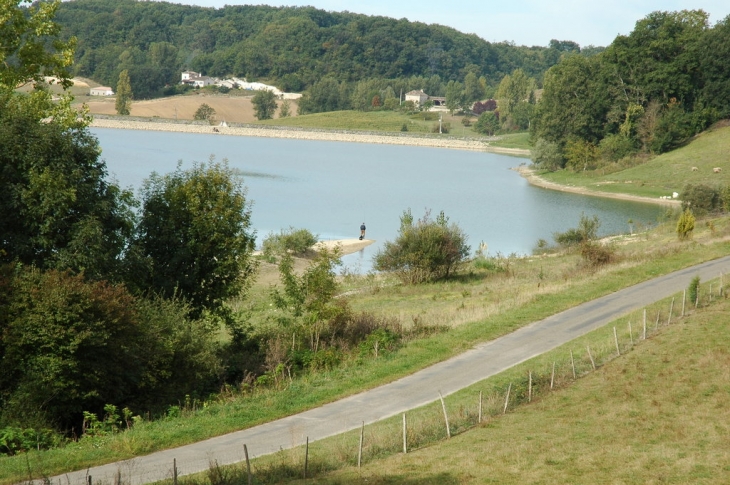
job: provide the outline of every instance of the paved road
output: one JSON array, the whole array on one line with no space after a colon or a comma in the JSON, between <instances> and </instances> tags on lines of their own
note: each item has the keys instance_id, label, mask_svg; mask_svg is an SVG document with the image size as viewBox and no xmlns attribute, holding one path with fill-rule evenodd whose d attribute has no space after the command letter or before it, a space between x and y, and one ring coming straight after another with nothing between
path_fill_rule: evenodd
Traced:
<instances>
[{"instance_id":1,"label":"paved road","mask_svg":"<svg viewBox=\"0 0 730 485\"><path fill-rule=\"evenodd\" d=\"M87 475L93 476L93 482L113 484L119 475L125 484L139 485L172 477L173 459L175 458L180 476L206 470L213 459L222 465L243 461L243 443L247 445L251 458L304 444L306 437L314 441L357 428L364 422L371 423L423 405L438 399L438 391L448 395L574 339L626 314L684 289L696 274L706 281L718 278L721 274L730 272L730 256L724 258L679 271L614 293L536 322L498 339L477 346L462 354L394 382L315 409L259 426L210 439L205 441L124 461L51 478L53 485L84 485Z\"/></svg>"}]
</instances>

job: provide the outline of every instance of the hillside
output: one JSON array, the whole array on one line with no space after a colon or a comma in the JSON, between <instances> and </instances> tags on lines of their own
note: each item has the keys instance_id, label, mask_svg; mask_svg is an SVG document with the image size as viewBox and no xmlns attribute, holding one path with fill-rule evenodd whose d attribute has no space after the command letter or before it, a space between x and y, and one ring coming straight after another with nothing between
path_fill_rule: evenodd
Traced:
<instances>
[{"instance_id":1,"label":"hillside","mask_svg":"<svg viewBox=\"0 0 730 485\"><path fill-rule=\"evenodd\" d=\"M326 76L345 83L373 78L394 79L420 78L411 89L428 88L426 81L430 79L438 85L451 80L462 80L466 72L473 72L494 86L506 74L520 67L531 77L538 78L568 50L580 50L576 43L555 41L549 48L516 46L506 43L490 43L472 34L464 34L448 27L344 12L328 12L310 7L228 6L218 9L187 6L164 2L145 2L133 0L76 0L62 3L57 16L66 37L76 36L78 40L74 67L75 75L91 78L105 85L115 86L120 70L129 69L133 90L138 98L156 97L166 85L179 82L181 70L191 69L209 76L236 76L256 80L269 80L285 91L301 91ZM429 94L444 96L431 88Z\"/></svg>"}]
</instances>

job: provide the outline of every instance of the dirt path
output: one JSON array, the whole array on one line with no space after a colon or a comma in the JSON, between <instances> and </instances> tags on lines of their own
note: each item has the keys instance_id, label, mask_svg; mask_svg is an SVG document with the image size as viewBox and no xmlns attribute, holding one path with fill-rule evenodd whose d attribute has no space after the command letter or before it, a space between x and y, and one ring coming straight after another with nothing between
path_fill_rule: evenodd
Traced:
<instances>
[{"instance_id":1,"label":"dirt path","mask_svg":"<svg viewBox=\"0 0 730 485\"><path fill-rule=\"evenodd\" d=\"M698 274L702 280L712 279L730 271L730 256L695 266L624 289L531 324L496 340L480 344L462 354L386 385L283 419L178 448L163 451L125 461L53 477L46 483L56 485L85 485L90 474L96 483L114 483L118 479L129 485L139 485L171 478L173 463L176 459L179 475L185 475L207 470L213 460L222 466L243 461L243 444L247 445L249 456L255 457L302 445L307 437L311 442L358 428L362 422L370 423L384 419L437 400L439 392L448 395L501 372L526 360L557 347L631 312L686 288L692 278Z\"/></svg>"}]
</instances>

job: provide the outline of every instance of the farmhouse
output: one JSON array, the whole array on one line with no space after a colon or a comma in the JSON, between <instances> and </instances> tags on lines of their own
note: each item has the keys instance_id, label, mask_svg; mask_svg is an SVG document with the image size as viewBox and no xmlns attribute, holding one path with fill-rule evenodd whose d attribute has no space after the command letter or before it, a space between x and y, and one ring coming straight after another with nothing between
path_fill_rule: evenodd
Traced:
<instances>
[{"instance_id":1,"label":"farmhouse","mask_svg":"<svg viewBox=\"0 0 730 485\"><path fill-rule=\"evenodd\" d=\"M408 92L405 96L405 101L412 101L417 106L421 105L429 99L429 97L424 91L420 90L415 90Z\"/></svg>"},{"instance_id":2,"label":"farmhouse","mask_svg":"<svg viewBox=\"0 0 730 485\"><path fill-rule=\"evenodd\" d=\"M89 95L92 96L111 96L115 95L111 87L101 86L93 88L92 89L91 87Z\"/></svg>"}]
</instances>

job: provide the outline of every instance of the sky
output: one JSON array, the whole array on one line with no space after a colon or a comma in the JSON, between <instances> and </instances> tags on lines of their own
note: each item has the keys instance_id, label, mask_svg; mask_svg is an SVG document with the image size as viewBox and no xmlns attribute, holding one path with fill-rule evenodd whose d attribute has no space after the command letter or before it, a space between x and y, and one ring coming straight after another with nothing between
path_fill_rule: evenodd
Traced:
<instances>
[{"instance_id":1,"label":"sky","mask_svg":"<svg viewBox=\"0 0 730 485\"><path fill-rule=\"evenodd\" d=\"M710 14L710 25L714 24L730 15L730 0L459 0L452 2L441 0L369 0L365 1L345 0L290 0L284 1L260 0L165 0L169 2L220 8L225 5L250 4L265 4L275 6L310 6L329 11L343 11L396 18L448 26L465 33L473 33L490 42L510 41L518 45L547 46L551 39L575 41L582 46L608 46L618 34L627 35L632 31L637 21L654 11L672 11L701 9Z\"/></svg>"}]
</instances>

